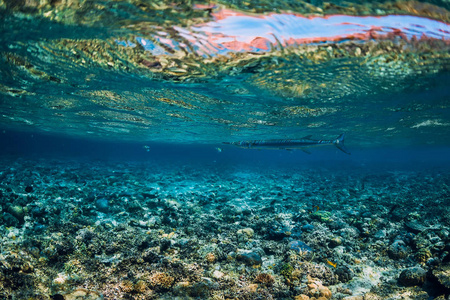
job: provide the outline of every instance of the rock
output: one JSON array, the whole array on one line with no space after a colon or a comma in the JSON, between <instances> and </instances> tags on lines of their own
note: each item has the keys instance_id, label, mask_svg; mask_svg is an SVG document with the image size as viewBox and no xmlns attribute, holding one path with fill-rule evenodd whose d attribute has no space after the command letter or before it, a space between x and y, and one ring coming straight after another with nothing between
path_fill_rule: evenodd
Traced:
<instances>
[{"instance_id":1,"label":"rock","mask_svg":"<svg viewBox=\"0 0 450 300\"><path fill-rule=\"evenodd\" d=\"M208 298L208 296L211 290L218 288L218 284L213 281L209 278L203 276L200 281L191 284L191 283L186 281L182 282L178 282L173 288L174 294L183 296L187 296L198 297L202 299Z\"/></svg>"},{"instance_id":2,"label":"rock","mask_svg":"<svg viewBox=\"0 0 450 300\"><path fill-rule=\"evenodd\" d=\"M246 228L242 229L239 229L237 232L238 237L240 235L245 235L249 238L253 237L254 233L254 230L251 228Z\"/></svg>"},{"instance_id":3,"label":"rock","mask_svg":"<svg viewBox=\"0 0 450 300\"><path fill-rule=\"evenodd\" d=\"M257 253L252 251L241 251L237 253L236 258L239 261L241 261L250 266L261 265L262 265L262 260L261 256Z\"/></svg>"},{"instance_id":4,"label":"rock","mask_svg":"<svg viewBox=\"0 0 450 300\"><path fill-rule=\"evenodd\" d=\"M109 211L109 203L107 199L103 198L96 200L95 205L98 210L105 213Z\"/></svg>"},{"instance_id":5,"label":"rock","mask_svg":"<svg viewBox=\"0 0 450 300\"><path fill-rule=\"evenodd\" d=\"M432 272L433 276L437 279L438 282L448 289L450 288L450 264L445 264L438 268L433 270Z\"/></svg>"},{"instance_id":6,"label":"rock","mask_svg":"<svg viewBox=\"0 0 450 300\"><path fill-rule=\"evenodd\" d=\"M426 277L426 272L423 268L419 267L411 267L413 268L408 268L403 270L400 275L399 278L399 282L404 285L407 286L413 286L418 285L420 286L424 284Z\"/></svg>"},{"instance_id":7,"label":"rock","mask_svg":"<svg viewBox=\"0 0 450 300\"><path fill-rule=\"evenodd\" d=\"M9 206L8 208L8 212L13 216L19 220L23 220L25 213L23 207L18 205L13 205L15 206Z\"/></svg>"},{"instance_id":8,"label":"rock","mask_svg":"<svg viewBox=\"0 0 450 300\"><path fill-rule=\"evenodd\" d=\"M360 295L356 295L354 296L348 296L342 299L343 300L364 300L364 296Z\"/></svg>"},{"instance_id":9,"label":"rock","mask_svg":"<svg viewBox=\"0 0 450 300\"><path fill-rule=\"evenodd\" d=\"M224 275L224 273L220 271L216 270L212 273L212 277L216 279L221 279Z\"/></svg>"},{"instance_id":10,"label":"rock","mask_svg":"<svg viewBox=\"0 0 450 300\"><path fill-rule=\"evenodd\" d=\"M428 228L422 225L415 221L405 222L405 227L411 232L416 233L416 234L421 232Z\"/></svg>"},{"instance_id":11,"label":"rock","mask_svg":"<svg viewBox=\"0 0 450 300\"><path fill-rule=\"evenodd\" d=\"M339 281L343 282L344 283L349 281L353 278L354 274L353 273L347 266L341 265L335 271L335 273L338 277Z\"/></svg>"},{"instance_id":12,"label":"rock","mask_svg":"<svg viewBox=\"0 0 450 300\"><path fill-rule=\"evenodd\" d=\"M312 248L311 248L303 242L301 241L291 241L288 245L289 249L292 250L299 252L312 252Z\"/></svg>"},{"instance_id":13,"label":"rock","mask_svg":"<svg viewBox=\"0 0 450 300\"><path fill-rule=\"evenodd\" d=\"M334 237L330 240L329 245L330 247L334 248L341 245L342 243L342 238L340 237Z\"/></svg>"},{"instance_id":14,"label":"rock","mask_svg":"<svg viewBox=\"0 0 450 300\"><path fill-rule=\"evenodd\" d=\"M388 250L388 254L391 259L402 259L408 256L408 250L405 244L402 240L396 240L389 246Z\"/></svg>"},{"instance_id":15,"label":"rock","mask_svg":"<svg viewBox=\"0 0 450 300\"><path fill-rule=\"evenodd\" d=\"M19 220L9 213L4 213L3 216L3 224L7 227L17 227L19 224L20 223Z\"/></svg>"},{"instance_id":16,"label":"rock","mask_svg":"<svg viewBox=\"0 0 450 300\"><path fill-rule=\"evenodd\" d=\"M303 226L302 225L301 230L306 232L310 232L314 230L314 226L310 224L307 224Z\"/></svg>"},{"instance_id":17,"label":"rock","mask_svg":"<svg viewBox=\"0 0 450 300\"><path fill-rule=\"evenodd\" d=\"M91 291L84 288L78 288L71 292L72 293L67 293L63 295L59 294L54 295L53 298L54 299L75 300L81 299L86 300L104 300L103 295L96 291Z\"/></svg>"},{"instance_id":18,"label":"rock","mask_svg":"<svg viewBox=\"0 0 450 300\"><path fill-rule=\"evenodd\" d=\"M276 224L273 224L269 229L267 238L271 240L275 240L277 241L281 240L286 237L288 237L292 234L291 233L290 229L284 226Z\"/></svg>"}]
</instances>

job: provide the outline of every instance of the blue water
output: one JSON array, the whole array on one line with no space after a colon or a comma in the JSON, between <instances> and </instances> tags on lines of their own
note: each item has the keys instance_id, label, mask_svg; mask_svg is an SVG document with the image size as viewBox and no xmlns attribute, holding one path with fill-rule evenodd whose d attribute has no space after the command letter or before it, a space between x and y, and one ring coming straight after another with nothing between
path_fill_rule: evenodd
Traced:
<instances>
[{"instance_id":1,"label":"blue water","mask_svg":"<svg viewBox=\"0 0 450 300\"><path fill-rule=\"evenodd\" d=\"M351 141L352 135L347 133L346 147L351 151L351 155L347 155L331 145L320 148L310 148L310 155L300 150L291 151L268 149L243 149L234 147L230 145L211 144L162 143L148 142L144 143L116 141L98 141L90 139L71 138L66 136L37 133L26 133L3 130L0 140L3 146L0 150L0 154L5 157L44 158L76 159L85 160L98 160L108 162L120 161L139 162L165 163L185 165L203 165L228 167L250 167L255 166L272 168L283 167L302 168L306 166L312 168L319 167L359 169L369 172L371 168L376 169L394 170L398 169L425 170L447 170L450 166L450 148L445 146L428 146L392 147L387 146L372 148L362 147Z\"/></svg>"},{"instance_id":2,"label":"blue water","mask_svg":"<svg viewBox=\"0 0 450 300\"><path fill-rule=\"evenodd\" d=\"M312 284L330 299L344 299L349 295L396 299L408 294L421 299L450 296L450 239L450 15L448 2L324 1L217 1L93 1L62 1L0 1L0 299L74 299L76 294L91 299L275 299L293 299L299 295L318 296ZM294 150L246 148L236 146L265 144L250 141L305 139L321 145ZM345 132L346 154L334 145L337 137Z\"/></svg>"}]
</instances>

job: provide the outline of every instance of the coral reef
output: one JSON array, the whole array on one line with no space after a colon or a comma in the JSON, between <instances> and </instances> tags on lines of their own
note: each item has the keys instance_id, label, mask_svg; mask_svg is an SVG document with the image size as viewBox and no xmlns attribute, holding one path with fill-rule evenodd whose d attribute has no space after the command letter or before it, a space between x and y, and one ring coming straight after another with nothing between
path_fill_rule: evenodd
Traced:
<instances>
[{"instance_id":1,"label":"coral reef","mask_svg":"<svg viewBox=\"0 0 450 300\"><path fill-rule=\"evenodd\" d=\"M406 292L421 297L428 294L430 285L444 296L448 288L448 245L450 236L445 213L436 214L436 209L448 213L448 207L429 204L444 196L446 192L440 187L450 179L445 173L426 175L434 180L432 185L423 180L423 172L410 171L396 177L384 174L368 175L363 170L354 170L350 177L335 179L336 169L333 173L303 169L279 169L270 174L250 169L246 171L213 167L206 172L192 167L168 169L167 165L122 163L120 175L116 164L18 160L2 162L0 190L1 223L0 294L1 298L44 299L161 299L169 297L197 297L203 299L321 299L393 299ZM393 210L390 193L405 194L396 200L399 206ZM351 189L354 180L364 180L364 189ZM304 187L300 190L295 183L301 181ZM34 171L29 172L28 165L34 165ZM409 190L418 191L412 197Z\"/></svg>"}]
</instances>

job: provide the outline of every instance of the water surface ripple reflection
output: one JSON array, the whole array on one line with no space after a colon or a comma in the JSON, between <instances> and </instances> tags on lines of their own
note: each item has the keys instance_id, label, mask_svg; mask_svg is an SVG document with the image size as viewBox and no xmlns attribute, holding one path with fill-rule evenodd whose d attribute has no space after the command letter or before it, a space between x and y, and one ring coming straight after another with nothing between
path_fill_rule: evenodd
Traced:
<instances>
[{"instance_id":1,"label":"water surface ripple reflection","mask_svg":"<svg viewBox=\"0 0 450 300\"><path fill-rule=\"evenodd\" d=\"M406 15L365 16L334 15L323 17L308 17L292 14L248 15L229 10L222 10L214 15L216 20L187 29L175 26L174 29L184 42L177 42L175 38L168 37L162 32L154 34L152 38L172 49L178 50L182 48L189 52L195 51L196 53L204 56L225 55L231 52L266 52L276 48L305 44L324 43L332 43L350 40L361 40L382 39L400 37L406 40L417 39L436 39L448 41L450 37L450 25L444 22L422 17ZM154 44L149 38L141 37L136 40L147 50L155 55L170 54Z\"/></svg>"}]
</instances>

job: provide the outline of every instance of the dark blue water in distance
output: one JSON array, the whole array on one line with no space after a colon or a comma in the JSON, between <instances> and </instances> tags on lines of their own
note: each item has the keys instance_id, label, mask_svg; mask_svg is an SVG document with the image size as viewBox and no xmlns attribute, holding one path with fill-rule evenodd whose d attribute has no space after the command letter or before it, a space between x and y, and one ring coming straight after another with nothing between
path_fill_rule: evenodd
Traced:
<instances>
[{"instance_id":1,"label":"dark blue water in distance","mask_svg":"<svg viewBox=\"0 0 450 300\"><path fill-rule=\"evenodd\" d=\"M3 130L0 141L2 145L0 153L4 157L50 158L110 161L114 162L121 161L162 163L196 165L215 165L223 167L245 166L249 167L253 166L273 168L300 167L307 166L311 168L325 166L331 168L384 169L393 171L397 169L426 170L438 169L445 170L450 166L450 148L443 146L388 147L364 148L359 146L351 141L351 134L347 134L346 146L352 155L346 155L332 145L322 148L311 148L311 155L298 150L294 151L266 149L246 149L236 148L230 145L214 144L154 143L100 141L89 139L71 138L66 136L27 132L27 133Z\"/></svg>"}]
</instances>

